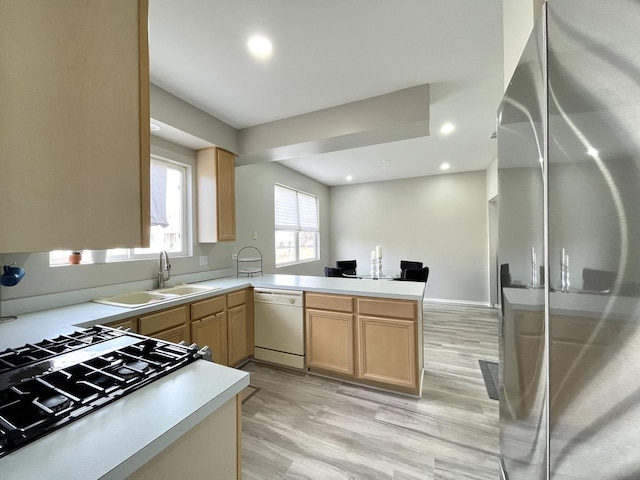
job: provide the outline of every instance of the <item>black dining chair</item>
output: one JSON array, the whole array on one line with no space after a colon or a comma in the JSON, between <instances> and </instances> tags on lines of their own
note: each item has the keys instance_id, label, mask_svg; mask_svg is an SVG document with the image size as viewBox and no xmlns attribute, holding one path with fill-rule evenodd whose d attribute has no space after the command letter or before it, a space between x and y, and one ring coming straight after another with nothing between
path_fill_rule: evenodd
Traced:
<instances>
[{"instance_id":1,"label":"black dining chair","mask_svg":"<svg viewBox=\"0 0 640 480\"><path fill-rule=\"evenodd\" d=\"M355 260L349 260L345 261L336 261L336 267L341 269L342 273L348 275L356 275L357 265L357 261Z\"/></svg>"},{"instance_id":2,"label":"black dining chair","mask_svg":"<svg viewBox=\"0 0 640 480\"><path fill-rule=\"evenodd\" d=\"M412 261L401 260L400 263L401 277L403 272L408 269L419 269L423 268L423 264L422 262Z\"/></svg>"},{"instance_id":3,"label":"black dining chair","mask_svg":"<svg viewBox=\"0 0 640 480\"><path fill-rule=\"evenodd\" d=\"M341 277L343 276L341 268L337 268L326 266L325 265L324 270L325 277Z\"/></svg>"},{"instance_id":4,"label":"black dining chair","mask_svg":"<svg viewBox=\"0 0 640 480\"><path fill-rule=\"evenodd\" d=\"M403 271L400 278L394 280L406 281L423 282L427 282L429 274L429 267L423 267L421 268L409 268Z\"/></svg>"}]
</instances>

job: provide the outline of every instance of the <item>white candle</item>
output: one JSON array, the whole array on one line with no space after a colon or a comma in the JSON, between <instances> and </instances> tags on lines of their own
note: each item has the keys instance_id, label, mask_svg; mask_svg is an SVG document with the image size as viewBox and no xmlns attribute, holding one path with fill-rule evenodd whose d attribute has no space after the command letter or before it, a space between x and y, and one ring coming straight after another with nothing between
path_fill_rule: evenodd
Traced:
<instances>
[{"instance_id":1,"label":"white candle","mask_svg":"<svg viewBox=\"0 0 640 480\"><path fill-rule=\"evenodd\" d=\"M372 251L371 252L371 260L376 260L376 251L374 250Z\"/></svg>"},{"instance_id":2,"label":"white candle","mask_svg":"<svg viewBox=\"0 0 640 480\"><path fill-rule=\"evenodd\" d=\"M532 247L531 252L531 261L534 265L536 262L536 258L535 247Z\"/></svg>"},{"instance_id":3,"label":"white candle","mask_svg":"<svg viewBox=\"0 0 640 480\"><path fill-rule=\"evenodd\" d=\"M382 247L378 245L377 247L376 245L376 252L375 250L376 256L376 258L380 259L381 257L382 259Z\"/></svg>"}]
</instances>

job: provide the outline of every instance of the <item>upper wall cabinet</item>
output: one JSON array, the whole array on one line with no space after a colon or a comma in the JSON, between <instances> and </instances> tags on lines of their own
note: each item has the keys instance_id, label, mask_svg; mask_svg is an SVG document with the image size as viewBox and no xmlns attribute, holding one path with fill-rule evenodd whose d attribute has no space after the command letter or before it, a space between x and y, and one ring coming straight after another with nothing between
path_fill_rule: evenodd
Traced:
<instances>
[{"instance_id":1,"label":"upper wall cabinet","mask_svg":"<svg viewBox=\"0 0 640 480\"><path fill-rule=\"evenodd\" d=\"M209 243L223 241L236 241L235 187L235 157L233 153L219 148L208 148L197 151L197 175L198 243Z\"/></svg>"},{"instance_id":2,"label":"upper wall cabinet","mask_svg":"<svg viewBox=\"0 0 640 480\"><path fill-rule=\"evenodd\" d=\"M2 195L0 214L0 252L30 252L77 248L90 249L145 246L149 238L149 81L147 27L148 0L115 0L103 1L69 0L58 2L0 0L0 168Z\"/></svg>"}]
</instances>

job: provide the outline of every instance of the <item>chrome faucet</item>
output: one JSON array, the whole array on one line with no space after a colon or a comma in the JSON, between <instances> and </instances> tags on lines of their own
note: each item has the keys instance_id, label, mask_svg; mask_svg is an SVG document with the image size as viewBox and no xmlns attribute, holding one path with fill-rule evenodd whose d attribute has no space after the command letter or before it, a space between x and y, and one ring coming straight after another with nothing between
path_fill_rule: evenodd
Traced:
<instances>
[{"instance_id":1,"label":"chrome faucet","mask_svg":"<svg viewBox=\"0 0 640 480\"><path fill-rule=\"evenodd\" d=\"M171 275L170 270L171 270L171 266L169 262L169 258L168 253L164 250L160 251L159 260L158 284L158 288L163 288L166 286L166 282L170 279Z\"/></svg>"}]
</instances>

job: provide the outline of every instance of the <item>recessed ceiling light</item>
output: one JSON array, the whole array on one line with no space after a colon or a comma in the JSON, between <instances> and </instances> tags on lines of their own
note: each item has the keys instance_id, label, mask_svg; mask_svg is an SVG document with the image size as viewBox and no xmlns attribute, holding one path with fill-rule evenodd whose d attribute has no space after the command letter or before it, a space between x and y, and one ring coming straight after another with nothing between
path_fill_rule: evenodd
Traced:
<instances>
[{"instance_id":1,"label":"recessed ceiling light","mask_svg":"<svg viewBox=\"0 0 640 480\"><path fill-rule=\"evenodd\" d=\"M451 123L447 123L443 124L440 130L441 133L444 134L448 134L454 131L455 130L455 126Z\"/></svg>"},{"instance_id":2,"label":"recessed ceiling light","mask_svg":"<svg viewBox=\"0 0 640 480\"><path fill-rule=\"evenodd\" d=\"M352 175L347 175L346 178L347 181L350 182L354 179L353 178Z\"/></svg>"},{"instance_id":3,"label":"recessed ceiling light","mask_svg":"<svg viewBox=\"0 0 640 480\"><path fill-rule=\"evenodd\" d=\"M158 131L162 128L160 126L152 122L150 122L150 131Z\"/></svg>"},{"instance_id":4,"label":"recessed ceiling light","mask_svg":"<svg viewBox=\"0 0 640 480\"><path fill-rule=\"evenodd\" d=\"M263 36L257 35L250 38L247 44L249 50L253 56L259 59L266 59L270 57L272 53L273 48L271 43L269 39Z\"/></svg>"},{"instance_id":5,"label":"recessed ceiling light","mask_svg":"<svg viewBox=\"0 0 640 480\"><path fill-rule=\"evenodd\" d=\"M444 171L448 170L450 168L450 164L446 163L442 163L444 164L441 164L440 169Z\"/></svg>"}]
</instances>

